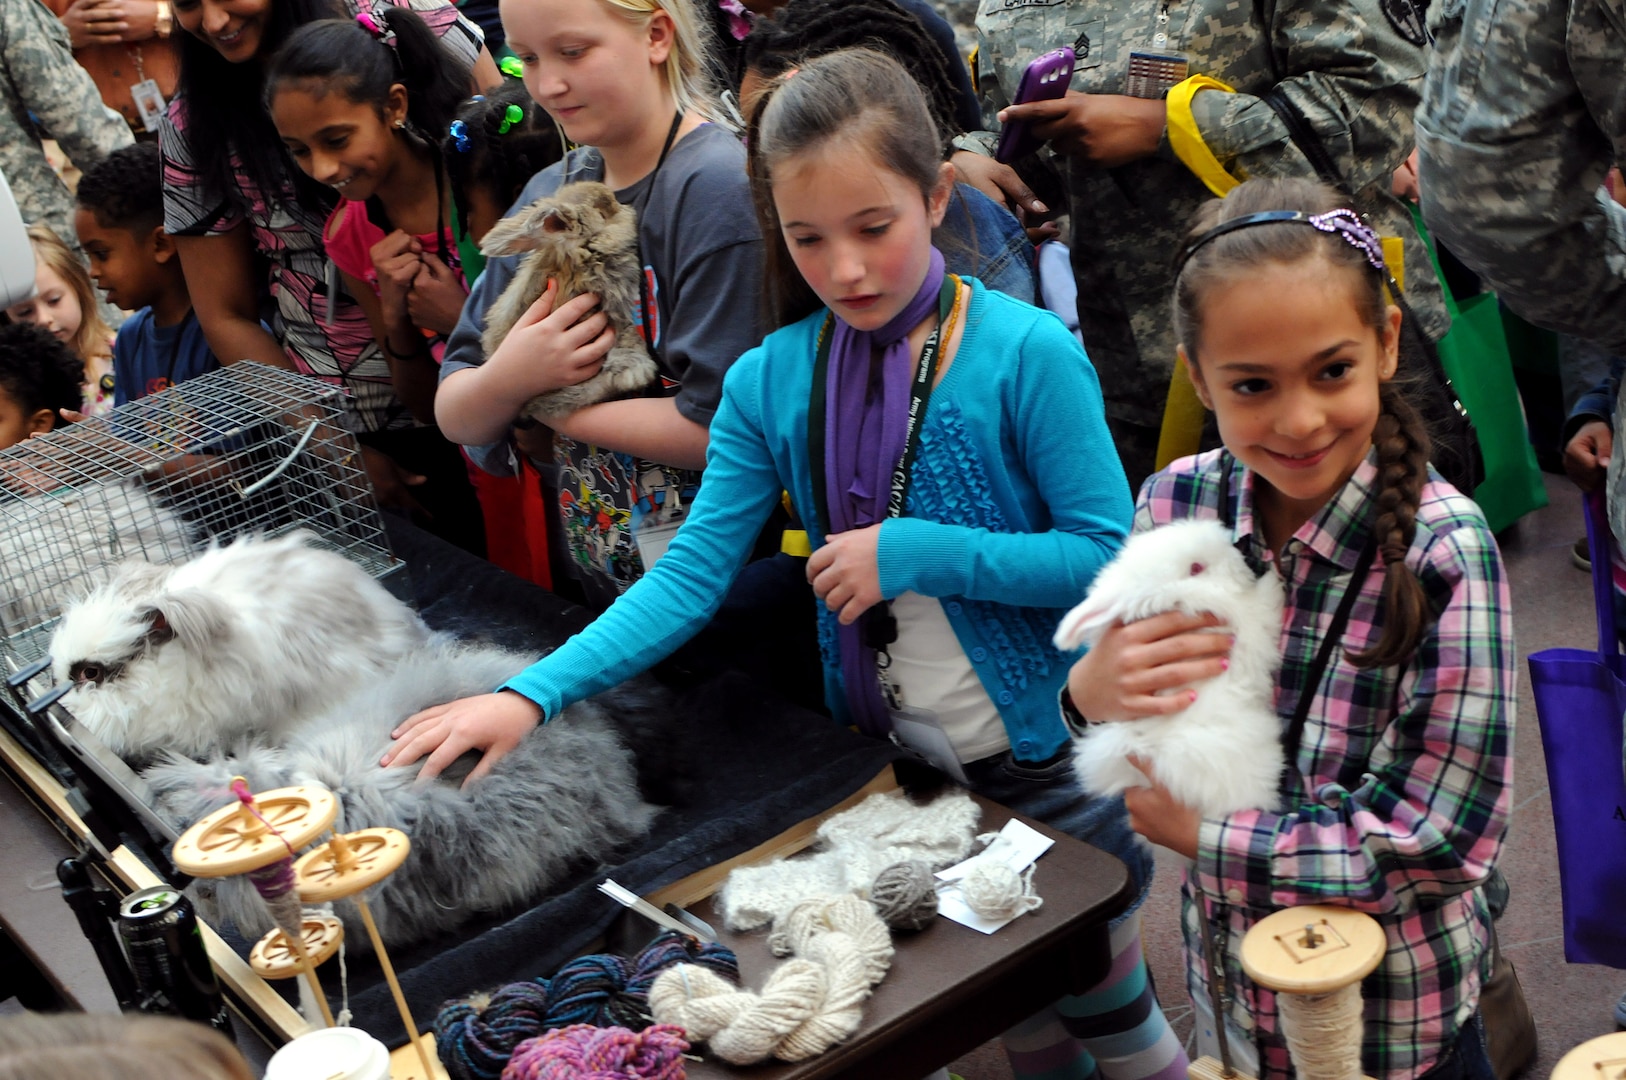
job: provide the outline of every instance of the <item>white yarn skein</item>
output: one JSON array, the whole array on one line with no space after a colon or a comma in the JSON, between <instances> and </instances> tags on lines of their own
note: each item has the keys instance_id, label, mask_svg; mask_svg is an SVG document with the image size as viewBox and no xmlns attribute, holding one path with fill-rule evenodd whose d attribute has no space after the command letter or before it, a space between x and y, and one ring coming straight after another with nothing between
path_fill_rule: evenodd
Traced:
<instances>
[{"instance_id":1,"label":"white yarn skein","mask_svg":"<svg viewBox=\"0 0 1626 1080\"><path fill-rule=\"evenodd\" d=\"M996 860L980 860L959 880L958 886L965 901L976 914L989 919L1010 919L1040 908L1044 901L1033 891L1032 882L1034 867L1030 866L1021 876L1007 864Z\"/></svg>"},{"instance_id":2,"label":"white yarn skein","mask_svg":"<svg viewBox=\"0 0 1626 1080\"><path fill-rule=\"evenodd\" d=\"M1308 995L1277 993L1277 1002L1282 1022L1282 1031L1298 1076L1303 1080L1357 1080L1362 1076L1361 1059L1363 1002L1358 981L1326 994Z\"/></svg>"},{"instance_id":3,"label":"white yarn skein","mask_svg":"<svg viewBox=\"0 0 1626 1080\"><path fill-rule=\"evenodd\" d=\"M850 894L801 903L775 934L779 948L793 948L797 955L772 971L760 994L738 988L706 969L682 964L660 974L651 989L648 1003L656 1022L680 1025L694 1041L705 1041L719 1058L734 1064L752 1064L770 1057L795 1062L819 1055L856 1032L872 985L885 975L893 956L890 935L870 904Z\"/></svg>"}]
</instances>

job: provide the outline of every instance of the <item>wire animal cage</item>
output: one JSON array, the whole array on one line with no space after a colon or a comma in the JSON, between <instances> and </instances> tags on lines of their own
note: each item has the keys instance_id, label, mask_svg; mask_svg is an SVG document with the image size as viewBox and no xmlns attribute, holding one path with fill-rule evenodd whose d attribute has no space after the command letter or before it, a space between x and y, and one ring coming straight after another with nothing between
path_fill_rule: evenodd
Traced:
<instances>
[{"instance_id":1,"label":"wire animal cage","mask_svg":"<svg viewBox=\"0 0 1626 1080\"><path fill-rule=\"evenodd\" d=\"M126 404L104 415L0 451L0 669L18 670L43 656L63 607L90 590L111 567L133 558L163 564L183 561L210 543L252 533L275 535L302 528L382 579L402 566L390 551L354 435L344 429L342 391L297 373L244 361Z\"/></svg>"}]
</instances>

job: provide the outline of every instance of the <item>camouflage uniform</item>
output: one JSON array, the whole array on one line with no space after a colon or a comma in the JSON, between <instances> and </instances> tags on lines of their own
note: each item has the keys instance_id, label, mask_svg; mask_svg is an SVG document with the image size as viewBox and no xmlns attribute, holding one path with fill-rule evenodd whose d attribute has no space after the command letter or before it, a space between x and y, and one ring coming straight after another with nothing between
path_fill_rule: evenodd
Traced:
<instances>
[{"instance_id":1,"label":"camouflage uniform","mask_svg":"<svg viewBox=\"0 0 1626 1080\"><path fill-rule=\"evenodd\" d=\"M977 19L980 43L977 67L987 127L1013 94L1026 65L1040 53L1070 44L1081 54L1070 88L1084 93L1123 94L1131 50L1181 54L1190 61L1190 74L1208 74L1239 92L1198 92L1192 115L1214 156L1235 176L1316 176L1276 112L1260 96L1277 85L1313 129L1355 199L1382 233L1405 237L1408 297L1432 338L1442 336L1449 322L1426 254L1404 207L1390 194L1391 174L1412 149L1411 116L1426 67L1422 27L1410 0L1321 0L1295 4L1226 0L983 0ZM1112 170L1057 156L1054 163L1067 183L1072 219L1071 256L1079 288L1079 315L1086 348L1101 377L1108 412L1126 455L1135 454L1134 438L1124 446L1125 425L1155 431L1160 424L1176 347L1169 312L1172 259L1199 206L1214 196L1170 150L1166 133L1157 154ZM956 143L991 154L993 137L979 132ZM1167 45L1153 47L1162 11ZM1260 30L1260 16L1272 26L1268 39Z\"/></svg>"},{"instance_id":2,"label":"camouflage uniform","mask_svg":"<svg viewBox=\"0 0 1626 1080\"><path fill-rule=\"evenodd\" d=\"M1626 211L1599 189L1609 166L1626 160L1626 8L1617 0L1435 0L1438 41L1417 121L1425 218L1442 242L1484 278L1515 311L1536 323L1596 341L1618 354L1626 353Z\"/></svg>"},{"instance_id":3,"label":"camouflage uniform","mask_svg":"<svg viewBox=\"0 0 1626 1080\"><path fill-rule=\"evenodd\" d=\"M128 124L118 113L106 107L92 78L74 61L66 29L38 0L0 0L0 101L0 164L26 222L47 224L77 251L72 195L48 163L41 146L41 133L56 140L76 167L88 170L112 152L134 141ZM29 112L40 121L37 127L29 118Z\"/></svg>"}]
</instances>

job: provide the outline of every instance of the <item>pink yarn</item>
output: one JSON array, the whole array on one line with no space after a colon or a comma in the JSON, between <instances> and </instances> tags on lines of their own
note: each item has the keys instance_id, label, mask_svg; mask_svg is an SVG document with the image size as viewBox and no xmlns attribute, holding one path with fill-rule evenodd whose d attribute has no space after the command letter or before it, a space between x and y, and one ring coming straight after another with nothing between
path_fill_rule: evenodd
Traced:
<instances>
[{"instance_id":1,"label":"pink yarn","mask_svg":"<svg viewBox=\"0 0 1626 1080\"><path fill-rule=\"evenodd\" d=\"M518 1045L502 1074L502 1080L681 1080L685 1080L686 1070L683 1055L689 1048L682 1028L672 1025L653 1025L638 1033L622 1027L599 1028L585 1023L551 1031L538 1038L527 1040Z\"/></svg>"}]
</instances>

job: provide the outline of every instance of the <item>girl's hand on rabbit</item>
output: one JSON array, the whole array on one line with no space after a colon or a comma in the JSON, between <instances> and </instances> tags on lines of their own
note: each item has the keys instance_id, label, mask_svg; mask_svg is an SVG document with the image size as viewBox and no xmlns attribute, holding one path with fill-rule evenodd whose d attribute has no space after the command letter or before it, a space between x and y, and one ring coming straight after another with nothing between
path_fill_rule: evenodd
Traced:
<instances>
[{"instance_id":1,"label":"girl's hand on rabbit","mask_svg":"<svg viewBox=\"0 0 1626 1080\"><path fill-rule=\"evenodd\" d=\"M521 742L542 720L542 711L535 703L513 691L501 691L454 701L418 712L390 733L396 744L381 758L381 766L407 766L428 755L417 777L421 783L437 776L470 749L482 750L482 758L463 783L465 789L488 773L499 760Z\"/></svg>"},{"instance_id":2,"label":"girl's hand on rabbit","mask_svg":"<svg viewBox=\"0 0 1626 1080\"><path fill-rule=\"evenodd\" d=\"M845 626L852 624L867 610L882 600L879 582L877 554L880 524L828 536L826 543L810 556L806 572L816 594Z\"/></svg>"},{"instance_id":3,"label":"girl's hand on rabbit","mask_svg":"<svg viewBox=\"0 0 1626 1080\"><path fill-rule=\"evenodd\" d=\"M1228 655L1234 639L1230 634L1207 632L1222 624L1213 614L1190 615L1174 611L1127 624L1116 621L1070 671L1068 687L1076 709L1091 721L1122 721L1171 715L1185 709L1196 700L1197 692L1189 689L1190 685L1219 675L1228 668Z\"/></svg>"},{"instance_id":4,"label":"girl's hand on rabbit","mask_svg":"<svg viewBox=\"0 0 1626 1080\"><path fill-rule=\"evenodd\" d=\"M585 293L555 307L559 291L557 281L550 280L545 291L522 315L485 366L508 386L508 397L520 404L541 393L577 384L597 374L615 339L615 331L602 311L598 311L599 297Z\"/></svg>"},{"instance_id":5,"label":"girl's hand on rabbit","mask_svg":"<svg viewBox=\"0 0 1626 1080\"><path fill-rule=\"evenodd\" d=\"M1127 789L1124 794L1132 829L1150 842L1167 848L1191 859L1196 859L1201 818L1197 811L1175 799L1169 791L1153 777L1151 763L1132 754L1128 761L1149 778L1150 786Z\"/></svg>"}]
</instances>

